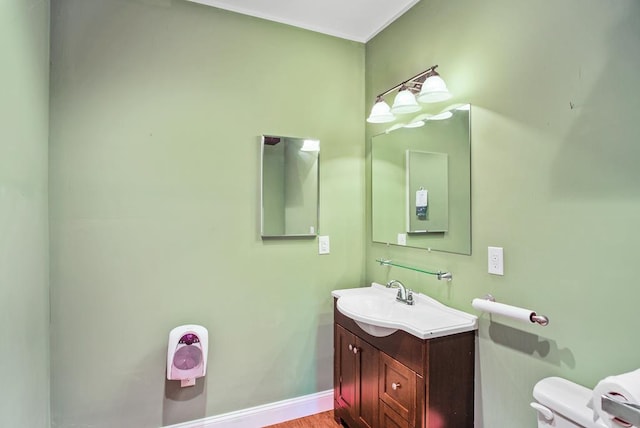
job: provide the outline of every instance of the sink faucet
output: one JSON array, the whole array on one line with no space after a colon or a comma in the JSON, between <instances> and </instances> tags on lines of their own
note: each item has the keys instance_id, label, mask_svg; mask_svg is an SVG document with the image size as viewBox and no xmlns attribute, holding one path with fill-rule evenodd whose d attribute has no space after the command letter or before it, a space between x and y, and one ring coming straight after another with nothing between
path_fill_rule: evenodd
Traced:
<instances>
[{"instance_id":1,"label":"sink faucet","mask_svg":"<svg viewBox=\"0 0 640 428\"><path fill-rule=\"evenodd\" d=\"M397 301L404 303L408 305L413 305L414 303L413 295L412 290L406 288L400 281L396 280L390 280L386 285L387 288L398 288L398 292L396 298Z\"/></svg>"}]
</instances>

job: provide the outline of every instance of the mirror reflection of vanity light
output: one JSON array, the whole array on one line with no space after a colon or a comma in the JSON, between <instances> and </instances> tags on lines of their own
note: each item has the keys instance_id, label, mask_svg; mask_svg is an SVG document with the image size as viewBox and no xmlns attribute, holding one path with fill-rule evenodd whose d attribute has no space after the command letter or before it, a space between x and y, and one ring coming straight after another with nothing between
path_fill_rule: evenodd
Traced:
<instances>
[{"instance_id":1,"label":"mirror reflection of vanity light","mask_svg":"<svg viewBox=\"0 0 640 428\"><path fill-rule=\"evenodd\" d=\"M415 121L415 120L403 126L406 128L417 128L421 127L425 125L425 121L423 120L419 120Z\"/></svg>"},{"instance_id":2,"label":"mirror reflection of vanity light","mask_svg":"<svg viewBox=\"0 0 640 428\"><path fill-rule=\"evenodd\" d=\"M440 113L430 117L429 120L445 120L450 118L454 115L450 112L452 111L446 111L441 113Z\"/></svg>"},{"instance_id":3,"label":"mirror reflection of vanity light","mask_svg":"<svg viewBox=\"0 0 640 428\"><path fill-rule=\"evenodd\" d=\"M434 121L445 120L453 117L453 111L457 110L464 111L469 111L469 104L454 104L447 107L438 113L436 114L422 113L414 117L407 123L396 123L385 130L385 133L389 133L402 128L418 128L424 126L427 121Z\"/></svg>"},{"instance_id":4,"label":"mirror reflection of vanity light","mask_svg":"<svg viewBox=\"0 0 640 428\"><path fill-rule=\"evenodd\" d=\"M319 140L315 140L305 139L302 146L299 151L315 152L319 151L320 147L320 142Z\"/></svg>"},{"instance_id":5,"label":"mirror reflection of vanity light","mask_svg":"<svg viewBox=\"0 0 640 428\"><path fill-rule=\"evenodd\" d=\"M388 134L398 129L405 128L406 126L406 124L402 123L399 123L395 124L385 130L385 133Z\"/></svg>"}]
</instances>

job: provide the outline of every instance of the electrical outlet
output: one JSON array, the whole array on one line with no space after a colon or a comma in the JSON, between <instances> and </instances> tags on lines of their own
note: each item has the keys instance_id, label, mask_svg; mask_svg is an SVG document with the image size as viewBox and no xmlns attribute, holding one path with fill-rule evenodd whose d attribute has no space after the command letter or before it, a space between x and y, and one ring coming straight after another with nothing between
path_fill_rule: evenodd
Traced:
<instances>
[{"instance_id":1,"label":"electrical outlet","mask_svg":"<svg viewBox=\"0 0 640 428\"><path fill-rule=\"evenodd\" d=\"M503 247L488 247L488 273L498 275L504 275L504 270Z\"/></svg>"},{"instance_id":2,"label":"electrical outlet","mask_svg":"<svg viewBox=\"0 0 640 428\"><path fill-rule=\"evenodd\" d=\"M330 245L329 236L320 236L318 237L319 249L319 254L329 254L330 252Z\"/></svg>"}]
</instances>

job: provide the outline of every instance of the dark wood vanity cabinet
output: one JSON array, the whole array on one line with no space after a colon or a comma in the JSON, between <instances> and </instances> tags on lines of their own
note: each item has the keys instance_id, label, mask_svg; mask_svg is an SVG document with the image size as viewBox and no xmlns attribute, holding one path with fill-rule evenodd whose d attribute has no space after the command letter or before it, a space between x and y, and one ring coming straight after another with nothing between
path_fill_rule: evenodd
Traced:
<instances>
[{"instance_id":1,"label":"dark wood vanity cabinet","mask_svg":"<svg viewBox=\"0 0 640 428\"><path fill-rule=\"evenodd\" d=\"M334 305L334 412L336 420L351 428L462 428L473 427L474 363L475 332L471 331L433 339L424 340L400 330L387 337L370 336L351 319L341 314Z\"/></svg>"},{"instance_id":2,"label":"dark wood vanity cabinet","mask_svg":"<svg viewBox=\"0 0 640 428\"><path fill-rule=\"evenodd\" d=\"M336 325L335 330L335 357L338 361L337 368L334 373L334 383L336 387L334 394L337 406L344 410L348 416L344 418L360 427L372 428L377 427L378 411L378 373L379 351L369 344L345 329Z\"/></svg>"}]
</instances>

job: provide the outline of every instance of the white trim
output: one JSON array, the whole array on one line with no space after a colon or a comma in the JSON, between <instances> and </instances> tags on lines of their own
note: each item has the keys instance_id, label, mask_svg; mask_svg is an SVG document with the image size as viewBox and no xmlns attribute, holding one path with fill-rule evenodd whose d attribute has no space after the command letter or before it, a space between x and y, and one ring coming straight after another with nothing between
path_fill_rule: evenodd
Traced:
<instances>
[{"instance_id":1,"label":"white trim","mask_svg":"<svg viewBox=\"0 0 640 428\"><path fill-rule=\"evenodd\" d=\"M283 422L330 410L333 408L333 390L327 390L313 394L241 410L201 419L169 426L165 428L258 428Z\"/></svg>"}]
</instances>

